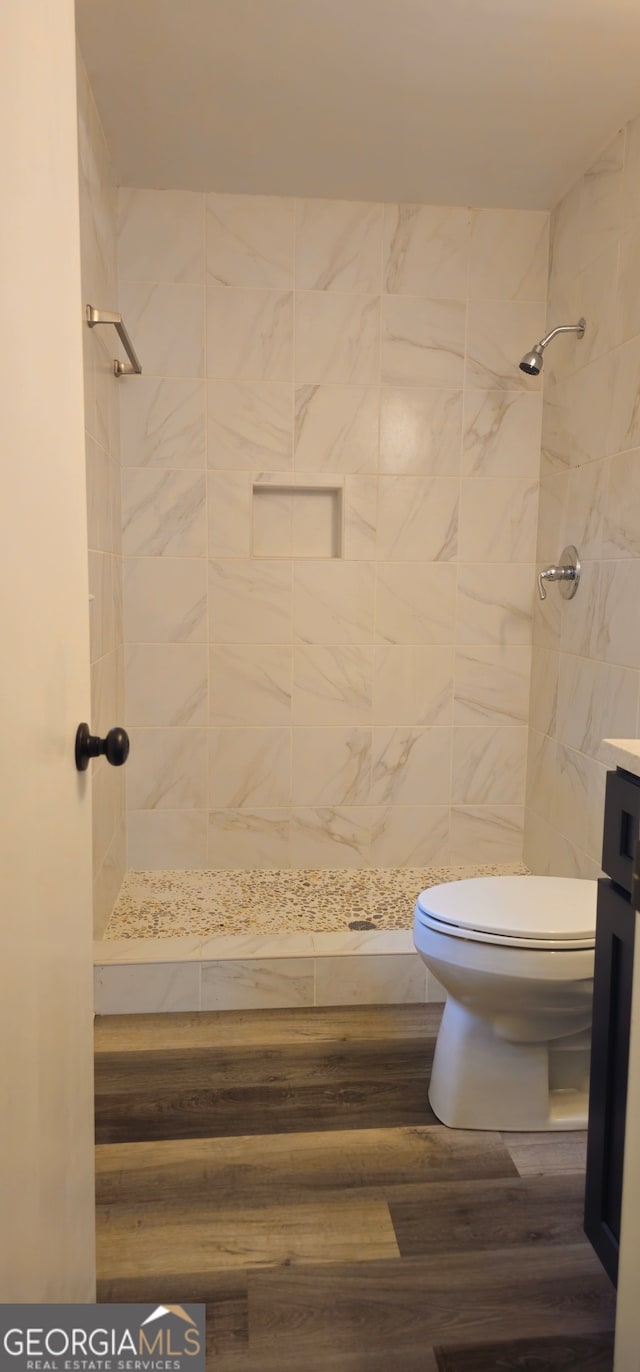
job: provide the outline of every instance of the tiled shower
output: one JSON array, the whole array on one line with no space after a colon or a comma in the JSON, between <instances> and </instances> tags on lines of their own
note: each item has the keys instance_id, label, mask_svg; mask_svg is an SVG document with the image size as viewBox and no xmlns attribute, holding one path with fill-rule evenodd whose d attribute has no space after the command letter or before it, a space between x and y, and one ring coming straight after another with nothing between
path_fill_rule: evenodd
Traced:
<instances>
[{"instance_id":1,"label":"tiled shower","mask_svg":"<svg viewBox=\"0 0 640 1372\"><path fill-rule=\"evenodd\" d=\"M94 706L104 724L121 715L133 742L125 789L95 771L96 933L104 929L124 867L124 818L130 869L148 871L429 868L522 862L534 870L591 876L596 869L604 770L596 755L601 736L637 732L640 655L622 627L640 566L632 528L616 534L632 472L622 453L637 444L638 200L632 189L640 142L636 124L622 133L550 217L544 212L281 198L113 187L88 84L82 76L84 293L112 292L117 261L117 299L142 360L144 375L116 380L94 366L89 449ZM567 541L579 545L589 592L560 609L557 595L537 606L535 567L556 559ZM584 342L563 341L549 357L543 384L518 370L519 357L550 325L583 312L589 322ZM111 518L97 518L108 489Z\"/></svg>"},{"instance_id":2,"label":"tiled shower","mask_svg":"<svg viewBox=\"0 0 640 1372\"><path fill-rule=\"evenodd\" d=\"M539 333L544 324L547 216L429 208L125 190L119 194L119 302L151 374L122 386L124 609L127 717L133 744L128 789L130 863L135 867L395 867L464 860L508 860L519 853L522 834L541 398L511 366L504 340ZM498 278L489 259L496 233L504 244L504 271ZM509 586L508 609L495 613L502 586Z\"/></svg>"}]
</instances>

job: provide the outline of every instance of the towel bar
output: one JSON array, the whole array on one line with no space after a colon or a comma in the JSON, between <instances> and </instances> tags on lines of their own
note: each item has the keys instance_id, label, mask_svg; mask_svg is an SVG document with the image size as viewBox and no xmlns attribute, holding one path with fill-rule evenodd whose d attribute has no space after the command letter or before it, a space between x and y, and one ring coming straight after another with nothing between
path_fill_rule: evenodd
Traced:
<instances>
[{"instance_id":1,"label":"towel bar","mask_svg":"<svg viewBox=\"0 0 640 1372\"><path fill-rule=\"evenodd\" d=\"M86 305L86 313L88 326L92 328L99 324L111 324L115 327L129 359L129 363L123 363L118 359L114 359L114 373L116 377L133 374L141 374L142 368L122 318L121 314L100 310L90 305Z\"/></svg>"}]
</instances>

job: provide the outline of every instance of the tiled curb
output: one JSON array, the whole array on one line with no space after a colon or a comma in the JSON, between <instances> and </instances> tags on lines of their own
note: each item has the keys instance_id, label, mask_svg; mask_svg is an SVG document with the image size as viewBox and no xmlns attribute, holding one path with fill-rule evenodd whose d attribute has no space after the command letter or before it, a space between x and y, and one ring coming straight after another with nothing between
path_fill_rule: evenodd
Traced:
<instances>
[{"instance_id":1,"label":"tiled curb","mask_svg":"<svg viewBox=\"0 0 640 1372\"><path fill-rule=\"evenodd\" d=\"M412 930L300 933L276 935L240 934L157 939L102 940L94 944L94 1006L97 1014L144 1013L235 1009L287 1008L313 1005L386 1004L444 1000L444 993L414 950Z\"/></svg>"}]
</instances>

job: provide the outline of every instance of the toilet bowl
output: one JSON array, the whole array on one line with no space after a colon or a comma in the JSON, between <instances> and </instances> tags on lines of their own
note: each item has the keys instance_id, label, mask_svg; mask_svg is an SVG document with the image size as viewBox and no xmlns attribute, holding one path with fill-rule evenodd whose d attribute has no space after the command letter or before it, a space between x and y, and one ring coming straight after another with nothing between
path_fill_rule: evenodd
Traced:
<instances>
[{"instance_id":1,"label":"toilet bowl","mask_svg":"<svg viewBox=\"0 0 640 1372\"><path fill-rule=\"evenodd\" d=\"M596 881L551 877L507 876L469 879L433 887L421 893L414 911L414 944L423 961L448 993L438 1037L429 1092L430 1103L438 1119L448 1126L471 1129L540 1131L586 1129L587 1117L597 890Z\"/></svg>"}]
</instances>

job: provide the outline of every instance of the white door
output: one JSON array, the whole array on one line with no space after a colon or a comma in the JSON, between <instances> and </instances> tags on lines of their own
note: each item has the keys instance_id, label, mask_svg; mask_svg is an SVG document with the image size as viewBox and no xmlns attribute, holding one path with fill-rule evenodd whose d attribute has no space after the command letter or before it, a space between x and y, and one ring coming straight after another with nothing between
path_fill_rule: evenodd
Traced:
<instances>
[{"instance_id":1,"label":"white door","mask_svg":"<svg viewBox=\"0 0 640 1372\"><path fill-rule=\"evenodd\" d=\"M0 1302L94 1300L95 1279L93 1206L90 773L76 773L73 747L76 724L90 718L87 546L85 500L74 22L73 0L18 0L0 5L0 584Z\"/></svg>"}]
</instances>

